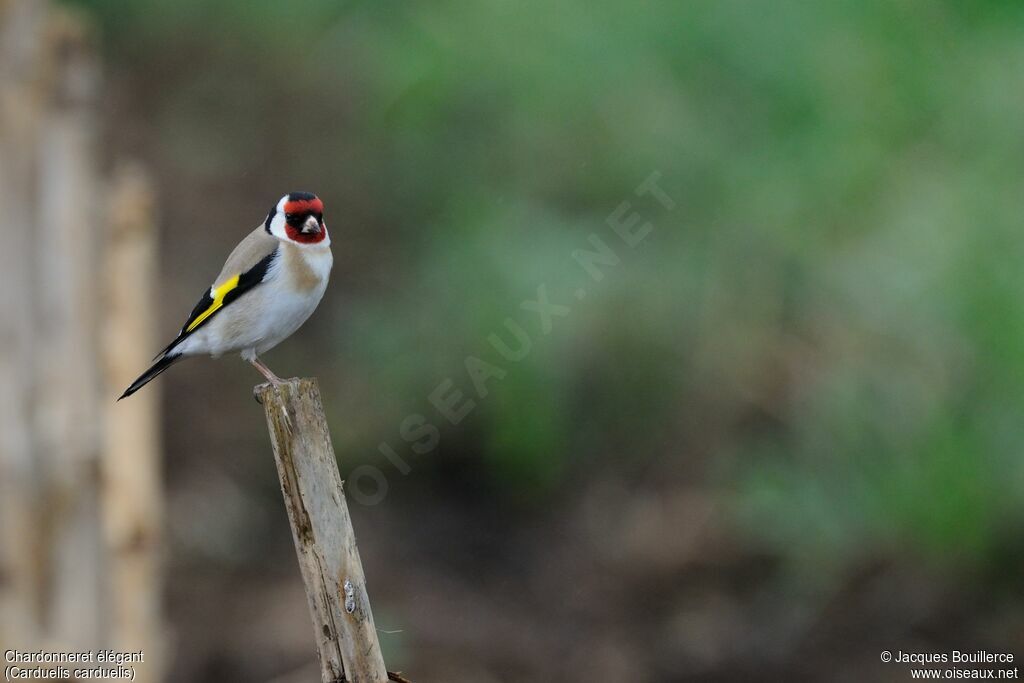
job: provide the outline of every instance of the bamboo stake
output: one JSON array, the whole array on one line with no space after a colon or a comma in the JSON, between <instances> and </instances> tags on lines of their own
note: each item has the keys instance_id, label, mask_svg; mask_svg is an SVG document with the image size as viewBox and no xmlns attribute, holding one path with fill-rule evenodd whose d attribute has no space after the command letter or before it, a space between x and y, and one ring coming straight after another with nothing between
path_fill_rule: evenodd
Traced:
<instances>
[{"instance_id":1,"label":"bamboo stake","mask_svg":"<svg viewBox=\"0 0 1024 683\"><path fill-rule=\"evenodd\" d=\"M390 679L384 665L366 590L366 584L316 379L291 379L276 389L267 383L257 386L253 392L264 407L278 472L314 626L323 683L384 683Z\"/></svg>"}]
</instances>

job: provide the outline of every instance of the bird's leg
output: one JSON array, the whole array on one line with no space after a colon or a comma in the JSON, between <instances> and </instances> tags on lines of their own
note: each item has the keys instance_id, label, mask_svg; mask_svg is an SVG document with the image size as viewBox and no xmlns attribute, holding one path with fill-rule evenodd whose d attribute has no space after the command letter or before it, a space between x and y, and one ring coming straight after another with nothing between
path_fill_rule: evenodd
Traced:
<instances>
[{"instance_id":1,"label":"bird's leg","mask_svg":"<svg viewBox=\"0 0 1024 683\"><path fill-rule=\"evenodd\" d=\"M255 356L250 360L251 364L276 388L281 384L285 382L280 378L267 366Z\"/></svg>"},{"instance_id":2,"label":"bird's leg","mask_svg":"<svg viewBox=\"0 0 1024 683\"><path fill-rule=\"evenodd\" d=\"M289 431L291 431L291 420L283 397L280 390L280 385L285 382L280 378L266 365L255 356L250 359L250 363L269 381L277 395L279 401L282 408L285 424Z\"/></svg>"}]
</instances>

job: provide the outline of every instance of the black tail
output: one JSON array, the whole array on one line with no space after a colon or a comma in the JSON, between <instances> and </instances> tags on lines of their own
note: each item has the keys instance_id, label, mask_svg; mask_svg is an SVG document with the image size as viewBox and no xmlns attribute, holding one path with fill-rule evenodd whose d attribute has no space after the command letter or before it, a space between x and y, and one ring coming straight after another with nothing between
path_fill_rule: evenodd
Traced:
<instances>
[{"instance_id":1,"label":"black tail","mask_svg":"<svg viewBox=\"0 0 1024 683\"><path fill-rule=\"evenodd\" d=\"M175 362L181 358L181 354L168 354L161 357L152 366L130 385L118 399L119 401L133 394L168 368Z\"/></svg>"}]
</instances>

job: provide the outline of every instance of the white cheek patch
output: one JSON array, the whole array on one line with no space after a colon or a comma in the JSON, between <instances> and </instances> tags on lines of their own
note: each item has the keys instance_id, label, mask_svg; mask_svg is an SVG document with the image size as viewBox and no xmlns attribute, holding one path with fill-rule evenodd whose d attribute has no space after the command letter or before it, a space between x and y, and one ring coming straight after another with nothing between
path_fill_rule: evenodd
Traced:
<instances>
[{"instance_id":1,"label":"white cheek patch","mask_svg":"<svg viewBox=\"0 0 1024 683\"><path fill-rule=\"evenodd\" d=\"M280 239L287 239L286 227L286 221L284 215L278 211L271 223L271 231L274 236Z\"/></svg>"},{"instance_id":2,"label":"white cheek patch","mask_svg":"<svg viewBox=\"0 0 1024 683\"><path fill-rule=\"evenodd\" d=\"M275 213L270 224L270 233L279 239L288 240L286 229L286 220L284 212L284 205L288 199L286 195L277 204Z\"/></svg>"}]
</instances>

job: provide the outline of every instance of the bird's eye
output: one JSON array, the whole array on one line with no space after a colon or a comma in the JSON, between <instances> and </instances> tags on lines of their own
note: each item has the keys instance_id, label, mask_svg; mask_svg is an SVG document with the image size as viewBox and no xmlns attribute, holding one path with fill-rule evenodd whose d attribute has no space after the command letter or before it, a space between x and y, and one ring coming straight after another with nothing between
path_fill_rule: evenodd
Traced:
<instances>
[{"instance_id":1,"label":"bird's eye","mask_svg":"<svg viewBox=\"0 0 1024 683\"><path fill-rule=\"evenodd\" d=\"M297 216L296 214L290 213L286 213L285 215L286 221L291 222L295 220L296 220Z\"/></svg>"}]
</instances>

